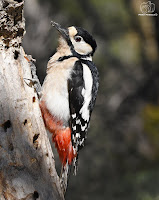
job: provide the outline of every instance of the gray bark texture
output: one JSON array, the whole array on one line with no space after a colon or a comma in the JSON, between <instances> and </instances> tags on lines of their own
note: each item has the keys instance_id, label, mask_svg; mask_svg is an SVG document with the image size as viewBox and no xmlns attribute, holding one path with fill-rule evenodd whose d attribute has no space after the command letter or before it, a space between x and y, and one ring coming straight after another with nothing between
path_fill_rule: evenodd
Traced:
<instances>
[{"instance_id":1,"label":"gray bark texture","mask_svg":"<svg viewBox=\"0 0 159 200\"><path fill-rule=\"evenodd\" d=\"M33 200L37 199L42 200L60 200L64 199L60 186L59 178L56 172L55 167L54 157L44 125L40 110L38 98L34 88L26 83L25 79L32 79L32 76L30 68L30 63L26 57L27 57L21 45L23 36L25 32L25 20L23 14L24 1L4 0L0 0L0 200Z\"/></svg>"}]
</instances>

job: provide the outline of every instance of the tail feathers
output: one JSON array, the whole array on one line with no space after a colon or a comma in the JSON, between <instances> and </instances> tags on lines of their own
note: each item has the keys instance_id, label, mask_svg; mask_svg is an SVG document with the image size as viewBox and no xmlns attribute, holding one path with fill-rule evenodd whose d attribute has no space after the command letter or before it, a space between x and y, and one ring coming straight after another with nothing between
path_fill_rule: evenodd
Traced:
<instances>
[{"instance_id":1,"label":"tail feathers","mask_svg":"<svg viewBox=\"0 0 159 200\"><path fill-rule=\"evenodd\" d=\"M70 166L67 160L67 162L64 166L63 165L61 169L60 182L63 193L64 195L66 192L68 183L71 172L71 164Z\"/></svg>"},{"instance_id":2,"label":"tail feathers","mask_svg":"<svg viewBox=\"0 0 159 200\"><path fill-rule=\"evenodd\" d=\"M61 175L60 177L61 187L63 191L63 193L65 193L67 188L69 176L70 176L71 168L72 165L74 165L74 160L76 160L76 158L77 154L72 145L71 136L71 130L68 126L67 128L63 129L56 130L56 131L52 138L59 155L59 157L62 163Z\"/></svg>"},{"instance_id":3,"label":"tail feathers","mask_svg":"<svg viewBox=\"0 0 159 200\"><path fill-rule=\"evenodd\" d=\"M77 155L73 160L73 164L72 162L73 168L73 174L76 176L78 169L78 153Z\"/></svg>"},{"instance_id":4,"label":"tail feathers","mask_svg":"<svg viewBox=\"0 0 159 200\"><path fill-rule=\"evenodd\" d=\"M67 189L68 182L71 174L72 169L73 171L73 175L76 175L77 174L78 166L78 154L73 160L71 165L70 165L68 160L64 166L62 166L61 171L60 180L61 186L63 193L64 195Z\"/></svg>"}]
</instances>

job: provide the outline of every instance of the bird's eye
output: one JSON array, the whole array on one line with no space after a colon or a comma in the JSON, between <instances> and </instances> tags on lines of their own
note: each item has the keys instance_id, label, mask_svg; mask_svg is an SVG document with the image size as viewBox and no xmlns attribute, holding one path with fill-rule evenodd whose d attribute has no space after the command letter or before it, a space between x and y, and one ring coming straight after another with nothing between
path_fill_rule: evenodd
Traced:
<instances>
[{"instance_id":1,"label":"bird's eye","mask_svg":"<svg viewBox=\"0 0 159 200\"><path fill-rule=\"evenodd\" d=\"M80 36L75 36L75 38L74 38L76 42L80 42L82 39L82 37Z\"/></svg>"}]
</instances>

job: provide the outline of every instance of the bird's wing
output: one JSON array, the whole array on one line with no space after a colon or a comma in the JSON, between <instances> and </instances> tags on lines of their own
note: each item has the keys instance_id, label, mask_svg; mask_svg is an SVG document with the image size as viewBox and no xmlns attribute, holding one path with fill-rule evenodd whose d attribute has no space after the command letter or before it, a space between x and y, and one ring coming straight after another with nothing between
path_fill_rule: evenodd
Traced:
<instances>
[{"instance_id":1,"label":"bird's wing","mask_svg":"<svg viewBox=\"0 0 159 200\"><path fill-rule=\"evenodd\" d=\"M70 112L70 126L72 130L72 144L76 151L77 153L79 149L83 147L85 138L86 136L87 128L88 130L89 119L85 120L82 116L81 110L84 105L85 101L83 94L83 92L85 89L85 82L83 76L83 66L81 62L80 61L76 61L71 77L68 81L69 102Z\"/></svg>"}]
</instances>

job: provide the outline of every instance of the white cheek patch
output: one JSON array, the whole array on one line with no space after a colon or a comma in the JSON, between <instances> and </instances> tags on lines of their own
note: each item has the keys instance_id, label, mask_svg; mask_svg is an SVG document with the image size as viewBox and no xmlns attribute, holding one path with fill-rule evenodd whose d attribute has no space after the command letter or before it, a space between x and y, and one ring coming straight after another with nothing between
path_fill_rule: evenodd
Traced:
<instances>
[{"instance_id":1,"label":"white cheek patch","mask_svg":"<svg viewBox=\"0 0 159 200\"><path fill-rule=\"evenodd\" d=\"M93 50L91 46L82 39L80 42L76 42L74 38L75 36L76 34L77 36L77 31L75 27L71 26L73 27L70 27L68 28L69 32L70 39L73 45L76 52L82 55L86 55L92 52Z\"/></svg>"},{"instance_id":2,"label":"white cheek patch","mask_svg":"<svg viewBox=\"0 0 159 200\"><path fill-rule=\"evenodd\" d=\"M72 36L71 41L72 43L76 52L82 55L86 55L92 52L93 50L91 46L92 45L87 44L83 39L81 42L76 42Z\"/></svg>"}]
</instances>

